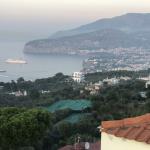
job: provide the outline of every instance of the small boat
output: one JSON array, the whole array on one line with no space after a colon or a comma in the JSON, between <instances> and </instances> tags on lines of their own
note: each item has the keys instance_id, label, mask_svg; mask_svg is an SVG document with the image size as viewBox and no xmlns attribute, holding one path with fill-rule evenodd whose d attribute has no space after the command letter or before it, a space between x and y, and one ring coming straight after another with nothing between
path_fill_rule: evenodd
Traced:
<instances>
[{"instance_id":1,"label":"small boat","mask_svg":"<svg viewBox=\"0 0 150 150\"><path fill-rule=\"evenodd\" d=\"M8 59L4 62L12 64L26 64L28 63L24 60L20 59Z\"/></svg>"},{"instance_id":2,"label":"small boat","mask_svg":"<svg viewBox=\"0 0 150 150\"><path fill-rule=\"evenodd\" d=\"M10 76L1 75L0 73L0 77L4 77L7 78Z\"/></svg>"},{"instance_id":3,"label":"small boat","mask_svg":"<svg viewBox=\"0 0 150 150\"><path fill-rule=\"evenodd\" d=\"M6 70L0 70L0 73L2 73L6 72Z\"/></svg>"}]
</instances>

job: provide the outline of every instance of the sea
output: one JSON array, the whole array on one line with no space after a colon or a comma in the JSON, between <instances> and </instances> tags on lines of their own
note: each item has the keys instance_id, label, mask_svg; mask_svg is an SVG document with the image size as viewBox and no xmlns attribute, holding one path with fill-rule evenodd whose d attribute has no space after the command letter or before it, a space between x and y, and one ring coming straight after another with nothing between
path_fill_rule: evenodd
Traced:
<instances>
[{"instance_id":1,"label":"sea","mask_svg":"<svg viewBox=\"0 0 150 150\"><path fill-rule=\"evenodd\" d=\"M0 73L0 82L9 82L12 80L16 81L19 77L23 77L26 80L30 80L34 81L36 79L45 78L50 77L55 75L56 73L61 72L66 75L70 75L74 72L76 71L80 71L82 68L82 63L85 58L86 57L80 56L59 55L43 54L25 54L23 51L24 46L25 42L23 41L0 41L0 70L6 70L6 72ZM9 64L5 62L8 59L21 59L25 60L28 64Z\"/></svg>"}]
</instances>

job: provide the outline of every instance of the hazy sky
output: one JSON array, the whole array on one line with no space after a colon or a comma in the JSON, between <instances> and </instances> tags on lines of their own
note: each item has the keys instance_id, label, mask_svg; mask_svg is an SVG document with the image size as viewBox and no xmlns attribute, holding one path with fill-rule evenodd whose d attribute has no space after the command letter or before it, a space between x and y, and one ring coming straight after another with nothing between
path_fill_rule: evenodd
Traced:
<instances>
[{"instance_id":1,"label":"hazy sky","mask_svg":"<svg viewBox=\"0 0 150 150\"><path fill-rule=\"evenodd\" d=\"M61 30L78 26L79 25L91 22L104 17L110 17L123 14L130 12L150 12L150 0L0 0L0 35L7 36L12 36L11 38L15 35L19 37L23 36L28 38L32 34L31 38L38 37L45 37L58 30Z\"/></svg>"}]
</instances>

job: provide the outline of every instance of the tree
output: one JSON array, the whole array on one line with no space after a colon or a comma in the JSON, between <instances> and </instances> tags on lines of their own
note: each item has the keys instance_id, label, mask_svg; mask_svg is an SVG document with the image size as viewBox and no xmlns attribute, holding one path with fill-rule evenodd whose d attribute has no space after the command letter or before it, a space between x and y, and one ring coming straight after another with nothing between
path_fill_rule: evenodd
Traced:
<instances>
[{"instance_id":1,"label":"tree","mask_svg":"<svg viewBox=\"0 0 150 150\"><path fill-rule=\"evenodd\" d=\"M17 79L17 83L23 83L25 81L23 77L21 77Z\"/></svg>"},{"instance_id":2,"label":"tree","mask_svg":"<svg viewBox=\"0 0 150 150\"><path fill-rule=\"evenodd\" d=\"M40 94L38 90L34 89L33 88L30 92L30 97L33 99L38 99L40 96Z\"/></svg>"},{"instance_id":3,"label":"tree","mask_svg":"<svg viewBox=\"0 0 150 150\"><path fill-rule=\"evenodd\" d=\"M12 91L17 91L18 89L16 82L13 80L12 79L10 86Z\"/></svg>"},{"instance_id":4,"label":"tree","mask_svg":"<svg viewBox=\"0 0 150 150\"><path fill-rule=\"evenodd\" d=\"M67 137L71 136L73 132L72 131L72 127L71 123L65 122L65 121L59 124L58 125L57 127L59 132L62 137Z\"/></svg>"},{"instance_id":5,"label":"tree","mask_svg":"<svg viewBox=\"0 0 150 150\"><path fill-rule=\"evenodd\" d=\"M46 131L51 128L52 123L51 118L52 120L52 117L49 112L38 109L29 109L9 108L1 108L0 111L0 148L2 148L2 150L15 150L22 147L27 146L31 146L35 147L40 140L42 140Z\"/></svg>"},{"instance_id":6,"label":"tree","mask_svg":"<svg viewBox=\"0 0 150 150\"><path fill-rule=\"evenodd\" d=\"M147 98L150 98L150 90L148 90L146 94Z\"/></svg>"}]
</instances>

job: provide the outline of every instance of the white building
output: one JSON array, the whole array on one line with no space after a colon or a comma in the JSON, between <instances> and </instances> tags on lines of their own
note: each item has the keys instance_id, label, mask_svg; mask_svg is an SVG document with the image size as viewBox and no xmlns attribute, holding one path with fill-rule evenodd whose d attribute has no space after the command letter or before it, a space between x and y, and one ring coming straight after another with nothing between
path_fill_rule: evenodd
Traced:
<instances>
[{"instance_id":1,"label":"white building","mask_svg":"<svg viewBox=\"0 0 150 150\"><path fill-rule=\"evenodd\" d=\"M2 90L4 87L5 86L0 86L0 90Z\"/></svg>"},{"instance_id":2,"label":"white building","mask_svg":"<svg viewBox=\"0 0 150 150\"><path fill-rule=\"evenodd\" d=\"M84 80L84 76L82 72L74 72L72 76L72 78L74 81L79 83L83 81Z\"/></svg>"},{"instance_id":3,"label":"white building","mask_svg":"<svg viewBox=\"0 0 150 150\"><path fill-rule=\"evenodd\" d=\"M15 95L17 97L23 96L27 96L27 91L19 91L21 90L18 91L9 93L9 95Z\"/></svg>"},{"instance_id":4,"label":"white building","mask_svg":"<svg viewBox=\"0 0 150 150\"><path fill-rule=\"evenodd\" d=\"M146 88L150 87L150 80L145 83L145 88Z\"/></svg>"},{"instance_id":5,"label":"white building","mask_svg":"<svg viewBox=\"0 0 150 150\"><path fill-rule=\"evenodd\" d=\"M124 81L131 80L131 77L126 77L128 76L124 77L120 77L120 80L126 80Z\"/></svg>"},{"instance_id":6,"label":"white building","mask_svg":"<svg viewBox=\"0 0 150 150\"><path fill-rule=\"evenodd\" d=\"M101 131L101 150L150 150L150 114L147 114L145 115L133 118L129 118L121 120L113 121L106 121L102 122Z\"/></svg>"},{"instance_id":7,"label":"white building","mask_svg":"<svg viewBox=\"0 0 150 150\"><path fill-rule=\"evenodd\" d=\"M43 94L50 93L50 91L48 90L41 90L40 92Z\"/></svg>"},{"instance_id":8,"label":"white building","mask_svg":"<svg viewBox=\"0 0 150 150\"><path fill-rule=\"evenodd\" d=\"M85 86L85 90L90 92L90 95L94 95L98 94L100 90L103 86L103 82L101 81L98 82L93 84L94 83L91 83Z\"/></svg>"},{"instance_id":9,"label":"white building","mask_svg":"<svg viewBox=\"0 0 150 150\"><path fill-rule=\"evenodd\" d=\"M147 81L150 81L150 75L147 77L140 77L136 79Z\"/></svg>"},{"instance_id":10,"label":"white building","mask_svg":"<svg viewBox=\"0 0 150 150\"><path fill-rule=\"evenodd\" d=\"M146 92L142 91L143 92L139 92L140 96L143 98L147 98Z\"/></svg>"},{"instance_id":11,"label":"white building","mask_svg":"<svg viewBox=\"0 0 150 150\"><path fill-rule=\"evenodd\" d=\"M107 78L102 81L105 82L109 85L115 85L119 83L119 78L118 80L115 76L115 78L111 78L109 79Z\"/></svg>"}]
</instances>

